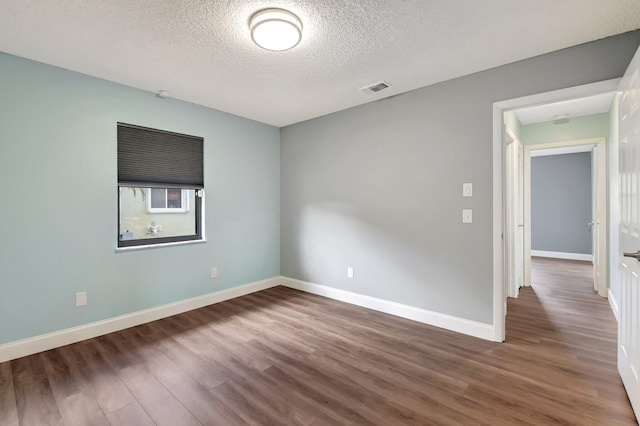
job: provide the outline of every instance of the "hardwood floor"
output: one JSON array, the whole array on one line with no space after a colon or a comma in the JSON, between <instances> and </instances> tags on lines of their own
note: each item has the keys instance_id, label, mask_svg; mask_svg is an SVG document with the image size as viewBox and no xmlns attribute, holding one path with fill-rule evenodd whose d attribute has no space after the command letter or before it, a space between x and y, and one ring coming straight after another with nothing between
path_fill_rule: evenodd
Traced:
<instances>
[{"instance_id":1,"label":"hardwood floor","mask_svg":"<svg viewBox=\"0 0 640 426\"><path fill-rule=\"evenodd\" d=\"M592 292L588 266L579 262L534 259L534 287L522 289L520 299L508 301L507 342L499 344L472 338L283 287L279 287L112 334L0 364L0 425L192 425L336 425L351 424L404 425L539 425L546 424L611 425L637 424L616 371L616 324L607 302Z\"/></svg>"}]
</instances>

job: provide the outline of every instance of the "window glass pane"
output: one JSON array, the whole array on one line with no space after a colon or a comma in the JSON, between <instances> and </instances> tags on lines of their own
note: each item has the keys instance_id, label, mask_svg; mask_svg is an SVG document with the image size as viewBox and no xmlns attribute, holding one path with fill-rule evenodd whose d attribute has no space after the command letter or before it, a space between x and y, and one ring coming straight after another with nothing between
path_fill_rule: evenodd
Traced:
<instances>
[{"instance_id":1,"label":"window glass pane","mask_svg":"<svg viewBox=\"0 0 640 426\"><path fill-rule=\"evenodd\" d=\"M182 190L180 189L167 189L167 208L182 208L181 202L182 198Z\"/></svg>"},{"instance_id":2,"label":"window glass pane","mask_svg":"<svg viewBox=\"0 0 640 426\"><path fill-rule=\"evenodd\" d=\"M188 206L196 206L195 189L168 189L156 188L120 187L120 217L119 223L120 227L119 234L121 240L135 240L196 235L196 208L181 208L183 193L188 202ZM154 203L154 199L160 193L162 198L161 212L149 211L146 197L150 197L151 207ZM175 213L166 208L167 193L174 197L173 203L178 203ZM176 190L179 198L175 200Z\"/></svg>"},{"instance_id":3,"label":"window glass pane","mask_svg":"<svg viewBox=\"0 0 640 426\"><path fill-rule=\"evenodd\" d=\"M162 188L151 188L151 208L166 208L166 189Z\"/></svg>"}]
</instances>

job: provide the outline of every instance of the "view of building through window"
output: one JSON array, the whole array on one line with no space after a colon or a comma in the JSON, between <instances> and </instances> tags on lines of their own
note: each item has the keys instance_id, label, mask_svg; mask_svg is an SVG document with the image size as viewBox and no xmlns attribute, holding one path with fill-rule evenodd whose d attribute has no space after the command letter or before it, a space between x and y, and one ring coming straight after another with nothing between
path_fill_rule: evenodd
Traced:
<instances>
[{"instance_id":1,"label":"view of building through window","mask_svg":"<svg viewBox=\"0 0 640 426\"><path fill-rule=\"evenodd\" d=\"M195 205L195 189L119 187L120 215L120 226L119 237L121 241L155 238L173 237L196 234L196 224L195 209L189 208Z\"/></svg>"},{"instance_id":2,"label":"view of building through window","mask_svg":"<svg viewBox=\"0 0 640 426\"><path fill-rule=\"evenodd\" d=\"M150 200L151 204L151 208L157 208L182 209L182 189L151 188L151 196Z\"/></svg>"}]
</instances>

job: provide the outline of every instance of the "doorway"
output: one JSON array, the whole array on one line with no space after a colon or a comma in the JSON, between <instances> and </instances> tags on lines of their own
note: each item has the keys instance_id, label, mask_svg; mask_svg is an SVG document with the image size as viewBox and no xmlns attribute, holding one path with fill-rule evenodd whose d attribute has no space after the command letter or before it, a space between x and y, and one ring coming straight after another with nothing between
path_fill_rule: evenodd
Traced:
<instances>
[{"instance_id":1,"label":"doorway","mask_svg":"<svg viewBox=\"0 0 640 426\"><path fill-rule=\"evenodd\" d=\"M494 139L493 152L494 166L493 170L494 194L493 200L494 212L494 237L493 241L494 261L494 329L496 341L504 341L505 333L506 298L510 290L506 285L510 272L507 267L510 261L508 252L509 246L506 225L508 216L511 214L507 207L507 171L506 167L507 149L507 134L504 117L504 113L529 107L565 102L607 93L615 93L620 80L616 79L596 83L499 102L494 104ZM601 221L601 231L605 233L601 241L606 241L607 230L606 219ZM524 269L525 284L530 282L530 274L527 278L527 269ZM605 173L600 173L604 176L600 179L606 187ZM525 145L523 159L526 158L527 146ZM603 276L606 284L606 266ZM555 143L567 144L567 140ZM603 209L606 213L606 199ZM531 256L529 251L529 256L525 253L525 259ZM527 246L525 233L525 251ZM601 151L604 155L604 144ZM576 142L577 138L568 145ZM525 226L527 225L525 216Z\"/></svg>"},{"instance_id":2,"label":"doorway","mask_svg":"<svg viewBox=\"0 0 640 426\"><path fill-rule=\"evenodd\" d=\"M606 158L605 137L537 144L526 146L524 150L524 285L531 286L531 255L535 256L588 261L592 262L594 289L600 296L607 297L607 212ZM541 154L550 156L557 161L556 167L562 167L561 173L552 169L545 170L552 176L538 177L544 179L565 179L565 182L557 182L549 203L536 207L532 202L532 157L537 157ZM539 226L537 240L532 232L533 226L536 221ZM551 216L546 209L556 209ZM552 225L540 223L554 221Z\"/></svg>"}]
</instances>

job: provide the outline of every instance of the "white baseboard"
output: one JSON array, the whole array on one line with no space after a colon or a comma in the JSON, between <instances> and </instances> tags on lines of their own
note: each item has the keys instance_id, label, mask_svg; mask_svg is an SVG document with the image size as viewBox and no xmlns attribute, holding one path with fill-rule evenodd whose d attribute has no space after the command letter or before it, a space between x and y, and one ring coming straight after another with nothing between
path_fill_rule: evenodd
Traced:
<instances>
[{"instance_id":1,"label":"white baseboard","mask_svg":"<svg viewBox=\"0 0 640 426\"><path fill-rule=\"evenodd\" d=\"M125 329L245 295L280 285L379 311L468 335L491 341L495 340L494 326L453 316L334 288L285 277L272 278L212 293L91 323L0 345L0 363Z\"/></svg>"},{"instance_id":2,"label":"white baseboard","mask_svg":"<svg viewBox=\"0 0 640 426\"><path fill-rule=\"evenodd\" d=\"M608 297L609 303L612 309L612 310L617 322L619 323L619 305L612 292L609 289L608 293Z\"/></svg>"},{"instance_id":3,"label":"white baseboard","mask_svg":"<svg viewBox=\"0 0 640 426\"><path fill-rule=\"evenodd\" d=\"M3 362L70 344L146 323L238 297L273 287L281 284L280 276L255 282L188 299L95 322L26 339L0 345L0 362Z\"/></svg>"},{"instance_id":4,"label":"white baseboard","mask_svg":"<svg viewBox=\"0 0 640 426\"><path fill-rule=\"evenodd\" d=\"M281 277L280 284L288 287L371 309L453 331L487 340L494 341L496 336L493 325L478 322L406 305L356 293L286 277Z\"/></svg>"},{"instance_id":5,"label":"white baseboard","mask_svg":"<svg viewBox=\"0 0 640 426\"><path fill-rule=\"evenodd\" d=\"M572 260L589 261L593 262L593 255L589 254L572 253L562 252L558 252L535 250L531 250L531 256L542 257L554 258Z\"/></svg>"}]
</instances>

